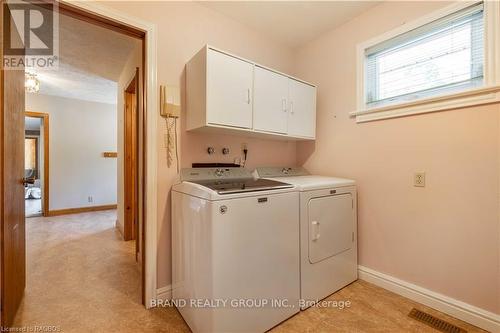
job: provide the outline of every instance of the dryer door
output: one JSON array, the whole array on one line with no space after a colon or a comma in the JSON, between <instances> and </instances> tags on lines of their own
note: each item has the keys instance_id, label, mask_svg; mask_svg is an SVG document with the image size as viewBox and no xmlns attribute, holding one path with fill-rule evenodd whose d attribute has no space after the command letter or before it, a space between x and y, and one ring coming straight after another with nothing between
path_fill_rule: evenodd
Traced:
<instances>
[{"instance_id":1,"label":"dryer door","mask_svg":"<svg viewBox=\"0 0 500 333\"><path fill-rule=\"evenodd\" d=\"M308 204L309 232L309 261L313 264L352 248L354 227L353 222L353 200L351 194L336 195L314 198L310 200Z\"/></svg>"}]
</instances>

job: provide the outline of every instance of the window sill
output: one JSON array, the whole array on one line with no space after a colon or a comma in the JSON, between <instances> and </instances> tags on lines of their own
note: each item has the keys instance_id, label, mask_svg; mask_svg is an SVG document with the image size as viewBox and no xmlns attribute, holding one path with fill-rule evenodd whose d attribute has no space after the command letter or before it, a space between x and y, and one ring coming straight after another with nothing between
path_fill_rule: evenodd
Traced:
<instances>
[{"instance_id":1,"label":"window sill","mask_svg":"<svg viewBox=\"0 0 500 333\"><path fill-rule=\"evenodd\" d=\"M379 120L406 116L433 112L444 111L454 109L481 105L500 102L500 84L494 86L484 87L447 95L417 100L412 102L402 103L356 111L349 114L352 117L356 117L356 122L359 123Z\"/></svg>"}]
</instances>

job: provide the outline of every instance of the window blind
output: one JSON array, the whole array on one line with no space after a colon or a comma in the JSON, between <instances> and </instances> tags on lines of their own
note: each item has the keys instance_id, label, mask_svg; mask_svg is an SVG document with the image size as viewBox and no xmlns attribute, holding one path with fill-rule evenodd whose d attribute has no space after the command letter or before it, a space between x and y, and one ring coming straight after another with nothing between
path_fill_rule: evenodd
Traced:
<instances>
[{"instance_id":1,"label":"window blind","mask_svg":"<svg viewBox=\"0 0 500 333\"><path fill-rule=\"evenodd\" d=\"M483 3L479 3L376 45L365 50L365 89L366 93L365 102L370 107L407 101L462 90L483 84L484 40Z\"/></svg>"}]
</instances>

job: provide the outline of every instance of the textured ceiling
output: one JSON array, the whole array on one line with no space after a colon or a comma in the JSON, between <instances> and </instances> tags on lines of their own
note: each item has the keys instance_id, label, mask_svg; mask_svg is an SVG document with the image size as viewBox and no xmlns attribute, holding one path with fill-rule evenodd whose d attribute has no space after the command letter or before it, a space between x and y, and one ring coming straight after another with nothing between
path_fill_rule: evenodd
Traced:
<instances>
[{"instance_id":1,"label":"textured ceiling","mask_svg":"<svg viewBox=\"0 0 500 333\"><path fill-rule=\"evenodd\" d=\"M46 71L39 71L37 75L40 80L40 94L57 96L103 103L112 104L117 104L117 84L116 82L90 73L60 61L58 70Z\"/></svg>"},{"instance_id":2,"label":"textured ceiling","mask_svg":"<svg viewBox=\"0 0 500 333\"><path fill-rule=\"evenodd\" d=\"M358 15L362 12L380 3L379 1L201 1L199 3L234 19L246 25L287 45L292 48L296 48L310 41L329 30L337 27Z\"/></svg>"},{"instance_id":3,"label":"textured ceiling","mask_svg":"<svg viewBox=\"0 0 500 333\"><path fill-rule=\"evenodd\" d=\"M103 103L116 104L117 94L117 81L131 53L140 41L135 39L101 27L60 14L59 19L59 67L55 70L36 70L40 83L40 93L42 94L93 101Z\"/></svg>"},{"instance_id":4,"label":"textured ceiling","mask_svg":"<svg viewBox=\"0 0 500 333\"><path fill-rule=\"evenodd\" d=\"M84 71L110 80L117 81L122 70L137 40L122 34L91 24L64 15L60 15L59 26L59 51L60 61Z\"/></svg>"}]
</instances>

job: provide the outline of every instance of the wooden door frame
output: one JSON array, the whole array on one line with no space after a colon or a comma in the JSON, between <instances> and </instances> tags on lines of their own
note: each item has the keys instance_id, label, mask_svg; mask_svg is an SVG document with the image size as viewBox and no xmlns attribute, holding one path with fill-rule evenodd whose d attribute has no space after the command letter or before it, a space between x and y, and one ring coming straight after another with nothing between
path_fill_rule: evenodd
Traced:
<instances>
[{"instance_id":1,"label":"wooden door frame","mask_svg":"<svg viewBox=\"0 0 500 333\"><path fill-rule=\"evenodd\" d=\"M50 155L49 150L49 114L40 112L26 111L25 114L26 117L39 118L43 123L43 134L41 132L40 135L43 135L43 143L44 143L43 150L43 166L44 164L43 173L43 185L42 200L43 204L42 211L42 216L49 216L49 204L50 200L49 189L50 191L49 179L50 175L49 170L49 159Z\"/></svg>"},{"instance_id":2,"label":"wooden door frame","mask_svg":"<svg viewBox=\"0 0 500 333\"><path fill-rule=\"evenodd\" d=\"M123 236L125 241L136 239L136 251L140 241L136 238L141 234L138 229L139 223L138 209L139 197L139 121L140 113L139 68L136 68L134 75L130 80L123 92L124 96L124 109L123 107L124 117L123 127L124 133L124 213ZM135 116L129 120L128 107L128 95L135 95ZM133 137L128 137L128 126L132 127ZM127 211L127 206L133 206L132 217ZM130 164L128 163L129 153L132 153L132 160ZM136 150L131 152L130 149ZM131 173L132 177L128 177Z\"/></svg>"}]
</instances>

